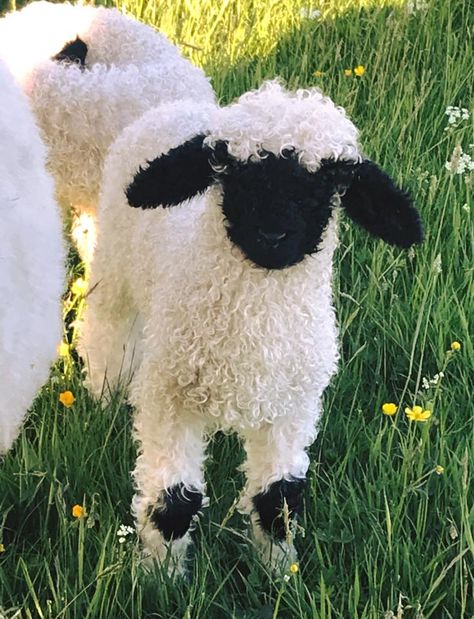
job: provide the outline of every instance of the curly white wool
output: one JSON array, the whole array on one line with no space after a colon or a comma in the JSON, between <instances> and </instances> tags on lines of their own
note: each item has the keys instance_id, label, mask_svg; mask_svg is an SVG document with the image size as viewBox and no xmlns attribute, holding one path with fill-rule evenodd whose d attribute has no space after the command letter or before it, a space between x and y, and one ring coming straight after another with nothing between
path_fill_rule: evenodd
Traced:
<instances>
[{"instance_id":1,"label":"curly white wool","mask_svg":"<svg viewBox=\"0 0 474 619\"><path fill-rule=\"evenodd\" d=\"M47 379L62 334L61 303L64 281L64 255L59 210L53 198L53 183L45 168L45 151L26 99L5 67L0 62L0 94L3 112L0 116L0 206L2 223L0 227L0 370L0 453L7 451L18 434L22 421L37 392Z\"/></svg>"},{"instance_id":2,"label":"curly white wool","mask_svg":"<svg viewBox=\"0 0 474 619\"><path fill-rule=\"evenodd\" d=\"M100 396L105 375L110 386L131 378L128 395L136 410L135 431L141 448L134 476L138 490L133 503L140 533L150 554L164 558L167 544L149 521L150 508L164 489L180 483L204 493L203 463L207 436L217 429L238 431L245 441L247 459L243 467L248 479L239 504L245 513L253 513L252 498L282 478L304 478L309 464L306 448L315 440L321 396L335 371L338 359L336 322L331 297L332 256L337 243L336 220L333 215L323 237L320 251L287 270L268 271L252 264L228 238L220 205L221 189L214 186L203 195L170 209L139 211L128 206L124 191L140 166L200 133L208 133L208 144L225 138L231 153L242 159L258 156L261 147L276 153L290 145L303 149L301 158L311 170L325 157L360 160L356 130L345 114L317 90L288 94L279 83L271 82L225 109L189 100L158 107L125 129L112 146L106 161L98 214L99 240L92 265L91 288L78 349L88 365L90 387ZM173 544L176 562L182 565L188 535ZM271 546L268 536L259 530L254 535L268 559ZM294 139L291 133L291 111L295 111Z\"/></svg>"},{"instance_id":3,"label":"curly white wool","mask_svg":"<svg viewBox=\"0 0 474 619\"><path fill-rule=\"evenodd\" d=\"M213 130L206 142L211 145L218 140L228 141L228 152L241 161L246 161L251 158L258 158L259 151L263 150L278 155L286 148L294 148L298 154L300 163L311 172L315 172L320 166L322 160L330 158L356 161L360 159L357 139L358 135L357 129L347 117L343 108L335 106L334 102L315 88L309 89L300 89L293 93L286 91L278 80L267 81L258 91L251 91L241 96L238 101L224 108L220 112L218 125Z\"/></svg>"},{"instance_id":4,"label":"curly white wool","mask_svg":"<svg viewBox=\"0 0 474 619\"><path fill-rule=\"evenodd\" d=\"M177 48L153 29L110 8L36 2L0 20L0 55L22 84L28 96L49 151L48 166L55 179L58 199L64 205L73 205L79 213L86 213L93 218L98 195L104 157L109 146L123 128L142 115L147 109L165 102L191 97L201 101L214 101L214 94L208 79L201 70L182 57ZM82 70L78 65L51 59L77 36L87 45L86 69Z\"/></svg>"}]
</instances>

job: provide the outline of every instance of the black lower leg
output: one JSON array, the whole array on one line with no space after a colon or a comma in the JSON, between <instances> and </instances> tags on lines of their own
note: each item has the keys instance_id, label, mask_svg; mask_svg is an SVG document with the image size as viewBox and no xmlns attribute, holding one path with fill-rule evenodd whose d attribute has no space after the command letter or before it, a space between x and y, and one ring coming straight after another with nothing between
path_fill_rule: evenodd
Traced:
<instances>
[{"instance_id":1,"label":"black lower leg","mask_svg":"<svg viewBox=\"0 0 474 619\"><path fill-rule=\"evenodd\" d=\"M305 480L301 479L292 478L288 480L282 479L270 485L267 491L254 496L252 500L254 507L258 514L260 524L265 531L273 535L276 539L281 540L285 539L287 531L284 512L286 503L288 511L288 518L291 519L301 511L303 502L303 495Z\"/></svg>"},{"instance_id":2,"label":"black lower leg","mask_svg":"<svg viewBox=\"0 0 474 619\"><path fill-rule=\"evenodd\" d=\"M193 516L197 514L202 505L203 495L198 491L186 488L182 482L164 491L159 498L156 506L150 508L150 519L155 528L159 529L166 541L183 537L189 529Z\"/></svg>"}]
</instances>

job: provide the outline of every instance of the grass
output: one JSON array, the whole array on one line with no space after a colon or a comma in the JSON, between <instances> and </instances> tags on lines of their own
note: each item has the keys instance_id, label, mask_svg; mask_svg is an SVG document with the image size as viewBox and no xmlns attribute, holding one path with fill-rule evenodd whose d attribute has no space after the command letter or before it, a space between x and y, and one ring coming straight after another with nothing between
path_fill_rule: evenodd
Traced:
<instances>
[{"instance_id":1,"label":"grass","mask_svg":"<svg viewBox=\"0 0 474 619\"><path fill-rule=\"evenodd\" d=\"M474 276L473 174L453 175L444 167L457 144L473 156L474 128L474 10L469 1L430 0L428 10L410 14L401 3L329 0L309 6L323 11L318 19L300 17L300 0L178 0L158 3L128 0L118 5L166 32L196 62L204 66L224 103L271 76L280 75L292 86L319 86L346 109L359 127L366 153L412 190L426 226L426 243L410 253L388 248L343 221L341 245L336 257L335 299L340 323L342 358L339 374L325 394L325 412L317 441L311 449L312 463L298 543L300 572L287 581L268 572L255 557L234 503L243 479L235 470L243 455L235 437L218 435L210 451L207 471L211 503L195 531L196 549L189 581L171 581L163 572L147 578L139 569L134 535L121 545L116 534L120 524L132 524L129 508L132 492L130 473L134 459L129 410L119 394L103 412L81 385L81 370L72 356L59 363L37 401L19 441L0 466L0 539L6 550L0 554L0 618L77 619L184 618L445 619L474 618L474 431L473 396L474 353L471 338L474 314ZM408 423L402 410L418 402L434 410L428 423ZM472 111L470 119L447 131L446 106L461 105ZM425 391L421 382L444 369L444 377L438 387ZM71 409L61 406L57 395L67 388L77 397ZM382 402L399 402L399 413L392 419L381 414ZM367 68L363 78L345 77L343 70L361 64ZM70 512L74 504L84 505L89 516L75 520ZM68 293L69 315L83 301ZM459 353L447 353L453 340L463 343ZM77 266L70 279L81 273Z\"/></svg>"}]
</instances>

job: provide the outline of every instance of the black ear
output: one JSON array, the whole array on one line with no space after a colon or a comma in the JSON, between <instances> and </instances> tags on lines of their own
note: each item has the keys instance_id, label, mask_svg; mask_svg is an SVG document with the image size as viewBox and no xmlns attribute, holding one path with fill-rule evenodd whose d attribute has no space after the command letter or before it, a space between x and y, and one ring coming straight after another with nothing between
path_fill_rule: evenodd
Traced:
<instances>
[{"instance_id":1,"label":"black ear","mask_svg":"<svg viewBox=\"0 0 474 619\"><path fill-rule=\"evenodd\" d=\"M214 173L209 161L210 154L208 149L202 146L205 135L199 135L150 162L147 168L140 168L133 180L126 190L127 200L132 207L151 208L171 206L178 204L206 190L214 181Z\"/></svg>"},{"instance_id":2,"label":"black ear","mask_svg":"<svg viewBox=\"0 0 474 619\"><path fill-rule=\"evenodd\" d=\"M382 239L388 243L406 248L423 240L423 232L421 220L418 212L413 205L409 194L396 186L390 177L371 161L366 160L355 167L355 172L352 180L341 200L342 205L351 219L373 235Z\"/></svg>"},{"instance_id":3,"label":"black ear","mask_svg":"<svg viewBox=\"0 0 474 619\"><path fill-rule=\"evenodd\" d=\"M88 49L87 45L77 36L76 39L66 44L60 52L53 57L53 60L60 62L70 62L78 64L83 68L85 67L85 61Z\"/></svg>"}]
</instances>

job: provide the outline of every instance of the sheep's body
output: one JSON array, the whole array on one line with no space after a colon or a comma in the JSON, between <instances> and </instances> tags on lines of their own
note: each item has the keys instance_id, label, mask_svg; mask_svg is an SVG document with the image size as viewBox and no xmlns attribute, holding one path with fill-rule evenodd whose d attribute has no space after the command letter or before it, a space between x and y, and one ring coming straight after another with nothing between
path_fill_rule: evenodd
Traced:
<instances>
[{"instance_id":1,"label":"sheep's body","mask_svg":"<svg viewBox=\"0 0 474 619\"><path fill-rule=\"evenodd\" d=\"M109 146L123 128L142 115L147 109L165 102L191 97L201 101L214 101L214 92L203 72L181 56L177 48L152 28L127 17L116 10L99 7L36 2L0 20L0 54L22 85L27 94L48 148L48 165L56 181L57 196L60 203L74 206L78 215L83 215L84 227L87 231L87 217L94 218L104 157ZM71 62L58 62L52 58L77 36L88 46L84 69ZM90 249L81 252L88 261Z\"/></svg>"},{"instance_id":2,"label":"sheep's body","mask_svg":"<svg viewBox=\"0 0 474 619\"><path fill-rule=\"evenodd\" d=\"M139 166L213 125L210 143L225 135L235 153L245 159L263 147L278 153L289 142L285 127L307 118L323 143L328 119L332 121L332 131L345 130L345 140L310 151L310 135L306 135L306 165L317 167L319 158L332 155L358 158L356 129L331 102L313 91L313 115L303 93L292 101L295 109L284 112L289 96L274 84L228 108L221 109L185 101L153 110L125 130L111 148L105 168L99 212L99 240L92 267L91 288L79 348L89 368L89 380L94 392L100 396L105 373L111 387L130 377L129 397L136 410L135 431L142 448L135 472L137 490L134 507L141 534L150 553L163 559L165 548L161 534L150 523L149 512L162 491L180 483L204 494L203 464L206 435L220 429L238 431L245 441L247 483L240 501L241 510L252 515L256 537L268 558L272 544L257 524L252 498L280 479L304 479L309 463L306 449L315 439L321 396L337 366L337 332L331 298L332 257L337 241L335 215L325 230L320 251L287 270L264 270L251 263L228 238L220 205L220 188L210 188L207 193L171 210L137 212L128 207L124 191ZM182 558L188 535L172 545L178 559ZM245 143L245 135L261 137L255 144ZM281 558L281 546L274 549L273 559ZM252 116L256 132L251 131Z\"/></svg>"},{"instance_id":3,"label":"sheep's body","mask_svg":"<svg viewBox=\"0 0 474 619\"><path fill-rule=\"evenodd\" d=\"M0 94L2 102L2 113L0 117L0 207L2 215L0 230L0 296L2 300L0 308L0 453L5 452L17 436L21 423L37 392L46 380L61 338L62 326L60 301L64 283L64 258L59 210L53 198L54 190L53 183L45 168L45 151L26 99L5 67L0 62Z\"/></svg>"}]
</instances>

